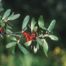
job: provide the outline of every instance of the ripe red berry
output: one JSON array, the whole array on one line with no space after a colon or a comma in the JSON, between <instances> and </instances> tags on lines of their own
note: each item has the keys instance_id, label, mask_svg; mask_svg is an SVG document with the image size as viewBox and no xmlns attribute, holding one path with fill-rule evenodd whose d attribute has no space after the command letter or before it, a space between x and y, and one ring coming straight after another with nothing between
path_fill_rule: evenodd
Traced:
<instances>
[{"instance_id":1,"label":"ripe red berry","mask_svg":"<svg viewBox=\"0 0 66 66\"><path fill-rule=\"evenodd\" d=\"M30 36L30 40L33 40L33 38L34 37Z\"/></svg>"},{"instance_id":2,"label":"ripe red berry","mask_svg":"<svg viewBox=\"0 0 66 66\"><path fill-rule=\"evenodd\" d=\"M24 32L22 33L26 39L26 43L27 42L31 40L30 37L31 36L28 32Z\"/></svg>"},{"instance_id":3,"label":"ripe red berry","mask_svg":"<svg viewBox=\"0 0 66 66\"><path fill-rule=\"evenodd\" d=\"M26 32L22 32L23 36L24 35L28 34Z\"/></svg>"},{"instance_id":4,"label":"ripe red berry","mask_svg":"<svg viewBox=\"0 0 66 66\"><path fill-rule=\"evenodd\" d=\"M26 38L26 42L30 41L30 38Z\"/></svg>"},{"instance_id":5,"label":"ripe red berry","mask_svg":"<svg viewBox=\"0 0 66 66\"><path fill-rule=\"evenodd\" d=\"M32 33L30 36L30 33L26 32L21 33L23 34L26 39L26 43L27 42L31 40L35 40L36 38L36 33Z\"/></svg>"}]
</instances>

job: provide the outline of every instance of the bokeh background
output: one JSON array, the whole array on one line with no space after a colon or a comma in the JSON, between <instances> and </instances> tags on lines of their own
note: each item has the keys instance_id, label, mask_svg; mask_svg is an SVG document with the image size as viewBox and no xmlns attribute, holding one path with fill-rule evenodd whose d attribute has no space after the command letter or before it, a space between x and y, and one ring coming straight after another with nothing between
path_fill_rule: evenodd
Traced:
<instances>
[{"instance_id":1,"label":"bokeh background","mask_svg":"<svg viewBox=\"0 0 66 66\"><path fill-rule=\"evenodd\" d=\"M19 53L17 53L18 51L18 49L15 55L12 55L9 51L9 50L3 48L3 50L0 46L0 51L3 51L1 52L0 53L0 66L66 66L66 0L0 0L0 13L4 8L4 12L6 9L10 9L16 13L20 13L21 15L21 17L17 20L15 20L12 24L14 25L13 30L16 31L20 31L21 29L21 25L23 20L26 15L30 15L31 19L33 17L35 17L36 20L38 20L38 17L41 15L45 16L44 17L45 22L46 26L49 25L52 19L56 19L57 22L56 23L55 30L54 28L54 33L59 37L59 41L58 42L50 41L52 40L48 41L49 45L48 59L42 52L43 51L39 51L37 54L33 54L25 56ZM0 41L1 43L1 39Z\"/></svg>"}]
</instances>

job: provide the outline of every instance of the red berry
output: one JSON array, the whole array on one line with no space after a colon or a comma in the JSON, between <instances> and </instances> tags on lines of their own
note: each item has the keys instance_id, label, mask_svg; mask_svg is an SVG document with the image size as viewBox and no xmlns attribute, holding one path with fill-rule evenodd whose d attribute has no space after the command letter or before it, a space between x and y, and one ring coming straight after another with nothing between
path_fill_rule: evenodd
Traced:
<instances>
[{"instance_id":1,"label":"red berry","mask_svg":"<svg viewBox=\"0 0 66 66\"><path fill-rule=\"evenodd\" d=\"M32 33L30 36L30 33L25 32L21 33L25 36L26 40L26 42L30 41L31 40L35 40L36 38L36 33Z\"/></svg>"},{"instance_id":2,"label":"red berry","mask_svg":"<svg viewBox=\"0 0 66 66\"><path fill-rule=\"evenodd\" d=\"M30 39L26 38L26 42L30 41L28 40Z\"/></svg>"},{"instance_id":3,"label":"red berry","mask_svg":"<svg viewBox=\"0 0 66 66\"><path fill-rule=\"evenodd\" d=\"M34 37L30 36L30 40L33 40L33 38Z\"/></svg>"},{"instance_id":4,"label":"red berry","mask_svg":"<svg viewBox=\"0 0 66 66\"><path fill-rule=\"evenodd\" d=\"M21 34L25 35L28 33L24 32Z\"/></svg>"},{"instance_id":5,"label":"red berry","mask_svg":"<svg viewBox=\"0 0 66 66\"><path fill-rule=\"evenodd\" d=\"M25 36L26 40L26 42L30 41L31 39L30 38L30 34L26 32L21 33Z\"/></svg>"}]
</instances>

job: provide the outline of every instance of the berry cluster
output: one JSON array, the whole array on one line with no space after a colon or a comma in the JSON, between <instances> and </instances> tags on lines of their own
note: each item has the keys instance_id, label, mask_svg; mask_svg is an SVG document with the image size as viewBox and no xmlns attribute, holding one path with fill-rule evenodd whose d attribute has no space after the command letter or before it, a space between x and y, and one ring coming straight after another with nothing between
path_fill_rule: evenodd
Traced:
<instances>
[{"instance_id":1,"label":"berry cluster","mask_svg":"<svg viewBox=\"0 0 66 66\"><path fill-rule=\"evenodd\" d=\"M36 33L34 32L30 34L31 33L26 32L22 32L22 33L26 39L26 42L33 40L37 39L36 38Z\"/></svg>"}]
</instances>

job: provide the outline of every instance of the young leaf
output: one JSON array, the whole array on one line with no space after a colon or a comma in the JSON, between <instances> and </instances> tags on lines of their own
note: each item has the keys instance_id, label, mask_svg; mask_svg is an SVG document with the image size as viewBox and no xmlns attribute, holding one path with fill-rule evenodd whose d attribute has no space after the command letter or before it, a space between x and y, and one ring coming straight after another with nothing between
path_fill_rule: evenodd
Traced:
<instances>
[{"instance_id":1,"label":"young leaf","mask_svg":"<svg viewBox=\"0 0 66 66\"><path fill-rule=\"evenodd\" d=\"M58 37L54 35L49 35L48 37L52 40L53 40L57 41L58 39Z\"/></svg>"},{"instance_id":2,"label":"young leaf","mask_svg":"<svg viewBox=\"0 0 66 66\"><path fill-rule=\"evenodd\" d=\"M48 48L48 44L46 40L44 38L43 41L43 46L42 44L44 52L47 57Z\"/></svg>"},{"instance_id":3,"label":"young leaf","mask_svg":"<svg viewBox=\"0 0 66 66\"><path fill-rule=\"evenodd\" d=\"M7 44L6 47L6 48L10 48L16 45L18 43L14 42L11 42Z\"/></svg>"},{"instance_id":4,"label":"young leaf","mask_svg":"<svg viewBox=\"0 0 66 66\"><path fill-rule=\"evenodd\" d=\"M20 16L20 14L14 14L16 15L12 15L8 17L8 20L14 20L19 18Z\"/></svg>"},{"instance_id":5,"label":"young leaf","mask_svg":"<svg viewBox=\"0 0 66 66\"><path fill-rule=\"evenodd\" d=\"M52 20L52 21L49 26L47 30L50 32L54 29L56 21L57 20Z\"/></svg>"},{"instance_id":6,"label":"young leaf","mask_svg":"<svg viewBox=\"0 0 66 66\"><path fill-rule=\"evenodd\" d=\"M11 10L12 9L7 9L9 10L6 10L3 16L2 20L6 18L8 18L9 14L10 16Z\"/></svg>"},{"instance_id":7,"label":"young leaf","mask_svg":"<svg viewBox=\"0 0 66 66\"><path fill-rule=\"evenodd\" d=\"M31 25L31 31L33 31L36 23L34 18L32 18Z\"/></svg>"},{"instance_id":8,"label":"young leaf","mask_svg":"<svg viewBox=\"0 0 66 66\"><path fill-rule=\"evenodd\" d=\"M26 27L28 23L30 18L28 14L24 19L22 25L22 26L23 31Z\"/></svg>"},{"instance_id":9,"label":"young leaf","mask_svg":"<svg viewBox=\"0 0 66 66\"><path fill-rule=\"evenodd\" d=\"M39 27L43 29L46 29L44 27L44 23L43 16L40 16L38 22Z\"/></svg>"},{"instance_id":10,"label":"young leaf","mask_svg":"<svg viewBox=\"0 0 66 66\"><path fill-rule=\"evenodd\" d=\"M27 51L27 49L26 49L22 46L19 44L18 45L19 49L26 55L30 53Z\"/></svg>"}]
</instances>

